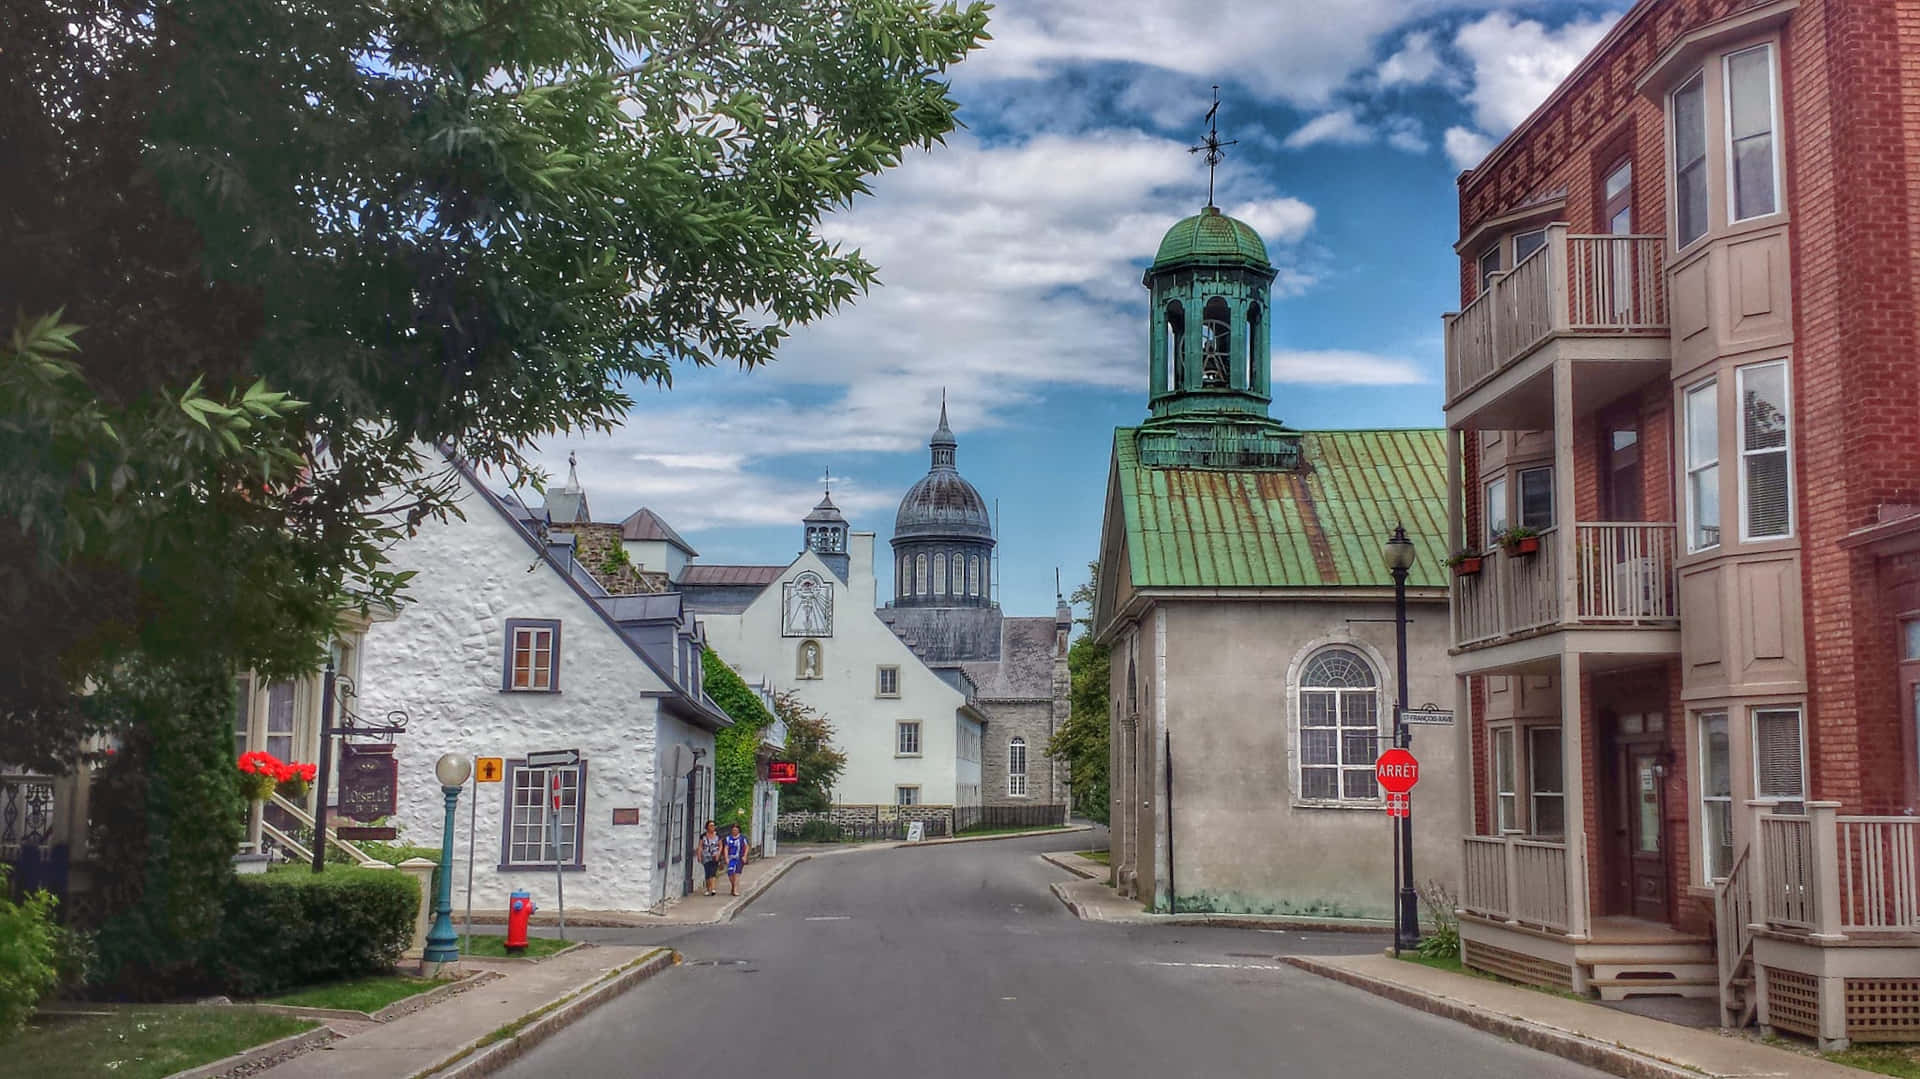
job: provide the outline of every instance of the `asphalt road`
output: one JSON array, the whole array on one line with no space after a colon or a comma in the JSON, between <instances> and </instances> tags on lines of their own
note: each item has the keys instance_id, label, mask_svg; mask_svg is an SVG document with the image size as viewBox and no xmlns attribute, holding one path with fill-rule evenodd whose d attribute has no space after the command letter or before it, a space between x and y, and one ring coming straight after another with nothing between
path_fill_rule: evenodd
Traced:
<instances>
[{"instance_id":1,"label":"asphalt road","mask_svg":"<svg viewBox=\"0 0 1920 1079\"><path fill-rule=\"evenodd\" d=\"M599 1009L531 1052L503 1074L520 1079L555 1076L779 1075L793 1079L980 1079L1031 1076L1168 1079L1253 1076L1445 1079L1587 1077L1601 1074L1276 963L1277 954L1376 951L1384 942L1378 935L1081 923L1046 888L1066 874L1035 857L1040 850L1073 849L1075 836L827 855L799 865L728 925L627 934L631 939L673 944L688 960Z\"/></svg>"}]
</instances>

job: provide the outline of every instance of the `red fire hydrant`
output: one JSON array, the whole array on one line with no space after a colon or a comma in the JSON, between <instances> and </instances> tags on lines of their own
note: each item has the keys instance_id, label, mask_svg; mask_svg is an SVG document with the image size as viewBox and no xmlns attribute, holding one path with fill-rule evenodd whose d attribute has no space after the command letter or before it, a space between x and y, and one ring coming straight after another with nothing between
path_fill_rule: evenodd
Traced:
<instances>
[{"instance_id":1,"label":"red fire hydrant","mask_svg":"<svg viewBox=\"0 0 1920 1079\"><path fill-rule=\"evenodd\" d=\"M528 945L528 932L531 914L537 909L526 891L515 891L510 894L505 950L509 953L517 955L525 951Z\"/></svg>"}]
</instances>

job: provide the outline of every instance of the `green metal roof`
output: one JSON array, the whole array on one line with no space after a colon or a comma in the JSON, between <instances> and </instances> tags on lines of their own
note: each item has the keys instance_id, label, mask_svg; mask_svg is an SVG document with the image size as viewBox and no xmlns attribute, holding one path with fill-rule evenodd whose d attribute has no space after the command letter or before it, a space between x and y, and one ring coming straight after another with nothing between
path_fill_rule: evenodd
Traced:
<instances>
[{"instance_id":1,"label":"green metal roof","mask_svg":"<svg viewBox=\"0 0 1920 1079\"><path fill-rule=\"evenodd\" d=\"M1415 543L1418 559L1408 578L1412 587L1446 586L1445 431L1436 428L1302 432L1301 464L1297 470L1214 470L1145 467L1135 454L1135 428L1116 430L1114 454L1133 584L1137 588L1226 587L1305 588L1391 586L1392 580L1382 561L1381 547L1396 524L1403 524Z\"/></svg>"},{"instance_id":2,"label":"green metal roof","mask_svg":"<svg viewBox=\"0 0 1920 1079\"><path fill-rule=\"evenodd\" d=\"M1271 264L1261 236L1252 226L1221 213L1217 207L1208 206L1201 213L1175 223L1163 237L1153 264L1154 269L1185 262L1217 263L1222 262L1250 262L1265 268Z\"/></svg>"}]
</instances>

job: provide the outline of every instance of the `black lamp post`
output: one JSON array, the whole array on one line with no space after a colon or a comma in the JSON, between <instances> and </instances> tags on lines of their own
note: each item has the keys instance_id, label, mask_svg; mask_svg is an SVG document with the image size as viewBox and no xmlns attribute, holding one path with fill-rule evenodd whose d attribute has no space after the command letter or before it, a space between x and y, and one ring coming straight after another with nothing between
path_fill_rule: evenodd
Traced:
<instances>
[{"instance_id":1,"label":"black lamp post","mask_svg":"<svg viewBox=\"0 0 1920 1079\"><path fill-rule=\"evenodd\" d=\"M1411 735L1404 716L1409 703L1407 637L1406 580L1416 560L1416 548L1402 527L1398 525L1384 546L1384 561L1394 581L1397 658L1397 705L1394 721L1394 745L1410 749ZM1406 815L1399 820L1396 834L1398 887L1396 901L1395 951L1416 948L1419 942L1418 904L1413 872L1410 794Z\"/></svg>"}]
</instances>

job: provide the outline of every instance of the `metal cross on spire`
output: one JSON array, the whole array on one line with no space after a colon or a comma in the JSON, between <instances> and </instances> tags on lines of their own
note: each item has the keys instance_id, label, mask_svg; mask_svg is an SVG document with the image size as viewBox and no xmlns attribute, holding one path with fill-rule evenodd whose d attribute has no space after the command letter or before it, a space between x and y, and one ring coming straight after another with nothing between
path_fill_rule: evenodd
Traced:
<instances>
[{"instance_id":1,"label":"metal cross on spire","mask_svg":"<svg viewBox=\"0 0 1920 1079\"><path fill-rule=\"evenodd\" d=\"M830 465L824 469L823 481L825 486L825 494L830 500L831 488L831 474Z\"/></svg>"},{"instance_id":2,"label":"metal cross on spire","mask_svg":"<svg viewBox=\"0 0 1920 1079\"><path fill-rule=\"evenodd\" d=\"M1214 203L1215 170L1225 157L1225 147L1237 144L1237 139L1223 140L1219 138L1217 127L1217 115L1220 104L1218 84L1213 86L1213 103L1204 116L1210 127L1202 143L1188 148L1190 153L1204 153L1204 158L1209 168L1209 185L1207 205L1211 207Z\"/></svg>"}]
</instances>

